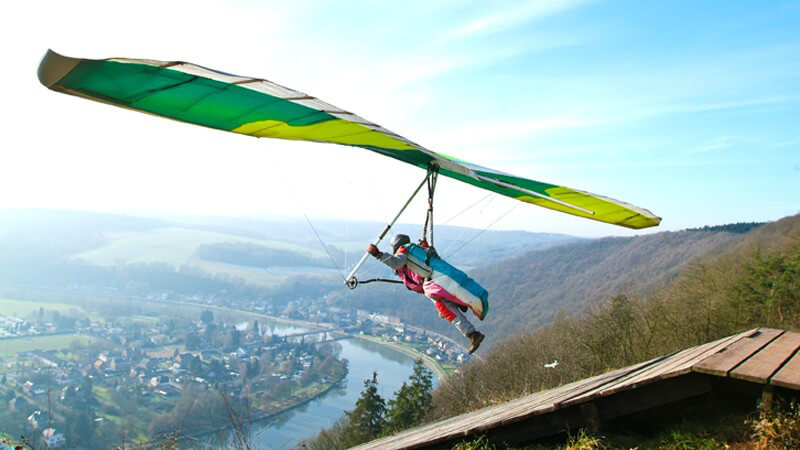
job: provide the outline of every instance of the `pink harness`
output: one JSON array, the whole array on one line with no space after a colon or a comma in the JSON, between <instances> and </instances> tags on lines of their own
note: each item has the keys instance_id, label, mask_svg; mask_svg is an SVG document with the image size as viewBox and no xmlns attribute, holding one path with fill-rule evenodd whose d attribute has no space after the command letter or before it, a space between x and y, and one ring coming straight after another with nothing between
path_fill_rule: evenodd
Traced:
<instances>
[{"instance_id":1,"label":"pink harness","mask_svg":"<svg viewBox=\"0 0 800 450\"><path fill-rule=\"evenodd\" d=\"M432 281L426 280L421 276L404 265L402 268L396 270L396 273L403 282L407 289L420 293L425 295L434 302L437 309L442 317L451 322L456 318L456 315L439 300L448 300L456 304L467 306L466 304L436 283ZM395 253L398 254L408 253L406 249L402 247Z\"/></svg>"}]
</instances>

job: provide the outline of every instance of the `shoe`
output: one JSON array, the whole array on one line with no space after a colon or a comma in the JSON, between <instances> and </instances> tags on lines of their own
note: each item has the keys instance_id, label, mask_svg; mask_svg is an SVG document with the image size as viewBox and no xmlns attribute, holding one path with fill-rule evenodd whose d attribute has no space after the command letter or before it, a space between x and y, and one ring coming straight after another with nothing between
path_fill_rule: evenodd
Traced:
<instances>
[{"instance_id":1,"label":"shoe","mask_svg":"<svg viewBox=\"0 0 800 450\"><path fill-rule=\"evenodd\" d=\"M469 350L469 354L474 353L478 348L485 337L482 333L476 331L468 334L467 336L470 340L471 345Z\"/></svg>"}]
</instances>

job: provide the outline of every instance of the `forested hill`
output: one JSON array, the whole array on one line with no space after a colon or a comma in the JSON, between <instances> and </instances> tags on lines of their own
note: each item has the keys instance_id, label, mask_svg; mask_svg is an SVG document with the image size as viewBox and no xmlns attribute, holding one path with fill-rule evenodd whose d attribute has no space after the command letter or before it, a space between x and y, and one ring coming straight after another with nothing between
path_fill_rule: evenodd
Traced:
<instances>
[{"instance_id":1,"label":"forested hill","mask_svg":"<svg viewBox=\"0 0 800 450\"><path fill-rule=\"evenodd\" d=\"M490 348L504 337L549 324L560 311L569 316L578 315L592 306L603 302L620 293L645 293L670 282L686 264L698 257L719 255L731 249L748 234L728 232L729 227L721 226L692 231L663 232L635 237L613 237L562 245L553 248L529 252L523 255L467 271L490 291L490 312L484 322L474 321L478 328L489 336L484 347ZM339 290L329 294L329 300L337 304L399 316L401 320L456 337L457 333L450 324L439 318L430 301L401 287L368 285L351 292Z\"/></svg>"},{"instance_id":2,"label":"forested hill","mask_svg":"<svg viewBox=\"0 0 800 450\"><path fill-rule=\"evenodd\" d=\"M613 238L547 251L536 252L482 269L478 276L493 276L493 321L487 320L493 345L481 347L482 357L471 360L437 387L421 422L443 419L620 368L760 326L796 330L800 325L800 214L742 232L730 233L726 226L629 238ZM609 448L626 447L659 432L646 447L685 448L687 444L722 448L727 441L748 442L747 448L794 448L798 446L753 445L757 437L745 424L757 424L737 417L718 434L719 423L709 419L706 429L692 428L687 431L659 430L656 421L632 422L616 430L614 438L625 444L610 443ZM547 325L501 338L503 323L514 330L530 326L525 312L535 312L538 305L529 299L544 293L528 294L531 285L548 286L547 292L578 292L578 288L559 286L574 281L589 291L584 300L605 290L613 293L613 277L641 278L638 290L650 291L638 296L618 291L581 315L577 304L570 317L562 316ZM352 416L348 416L307 444L307 448L328 448L324 444L351 438ZM480 438L457 448L494 448L495 442ZM498 299L502 271L514 284L508 286L506 299ZM784 422L797 437L797 422L794 415ZM773 441L790 434L769 428ZM578 275L594 277L602 287L581 280ZM705 409L696 409L706 416L729 412L717 408L709 414ZM377 433L347 445L380 437ZM513 299L529 304L508 305ZM708 431L718 433L711 440ZM601 443L590 448L606 448ZM695 440L695 432L703 440Z\"/></svg>"},{"instance_id":3,"label":"forested hill","mask_svg":"<svg viewBox=\"0 0 800 450\"><path fill-rule=\"evenodd\" d=\"M528 393L556 386L710 341L759 326L795 330L800 326L800 214L767 224L740 236L739 241L725 243L725 252L715 257L699 258L685 266L671 283L641 296L617 295L585 314L570 318L562 318L538 330L516 334L498 343L480 360L474 360L457 375L442 383L434 394L433 409L427 419L447 417L491 404L506 401ZM560 364L551 370L544 364L556 360Z\"/></svg>"},{"instance_id":4,"label":"forested hill","mask_svg":"<svg viewBox=\"0 0 800 450\"><path fill-rule=\"evenodd\" d=\"M313 230L305 220L297 218L256 219L171 216L153 218L80 211L33 209L0 209L0 283L11 286L54 289L111 290L138 295L162 295L224 297L234 301L257 298L278 309L293 299L316 299L329 290L345 290L340 272L347 272L364 252L367 245L385 225L377 223L316 220ZM437 230L437 246L455 264L466 269L498 261L530 251L586 240L568 235L517 231L490 231L441 225ZM422 225L397 224L392 232L404 232L416 238ZM390 275L382 265L380 275ZM368 274L369 264L360 274Z\"/></svg>"},{"instance_id":5,"label":"forested hill","mask_svg":"<svg viewBox=\"0 0 800 450\"><path fill-rule=\"evenodd\" d=\"M572 315L582 312L592 305L623 292L644 292L671 280L686 263L697 257L722 253L743 238L743 234L711 230L666 232L627 238L607 238L534 252L475 270L472 275L490 291L491 314L484 327L496 338L549 323L559 311Z\"/></svg>"}]
</instances>

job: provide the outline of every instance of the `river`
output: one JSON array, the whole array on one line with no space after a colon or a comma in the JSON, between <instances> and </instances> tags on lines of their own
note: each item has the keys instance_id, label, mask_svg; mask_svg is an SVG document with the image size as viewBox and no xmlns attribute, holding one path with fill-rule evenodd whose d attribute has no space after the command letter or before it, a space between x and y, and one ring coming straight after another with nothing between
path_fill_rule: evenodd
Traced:
<instances>
[{"instance_id":1,"label":"river","mask_svg":"<svg viewBox=\"0 0 800 450\"><path fill-rule=\"evenodd\" d=\"M253 448L274 449L291 449L302 440L315 436L321 429L329 427L347 410L352 410L363 388L364 380L371 378L374 370L378 375L379 394L386 400L390 399L412 373L414 360L410 357L380 344L359 339L354 337L337 341L341 346L340 357L349 360L348 373L340 388L336 388L305 404L279 415L251 425L252 442ZM298 333L308 330L301 327L287 325L280 322L259 320L270 332L277 335ZM434 377L434 386L438 382Z\"/></svg>"}]
</instances>

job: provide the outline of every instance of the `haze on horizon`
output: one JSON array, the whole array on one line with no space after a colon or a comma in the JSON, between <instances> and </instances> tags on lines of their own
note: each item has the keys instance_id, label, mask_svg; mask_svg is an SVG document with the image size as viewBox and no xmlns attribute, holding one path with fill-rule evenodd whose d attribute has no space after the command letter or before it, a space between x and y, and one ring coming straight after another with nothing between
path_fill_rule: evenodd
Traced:
<instances>
[{"instance_id":1,"label":"haze on horizon","mask_svg":"<svg viewBox=\"0 0 800 450\"><path fill-rule=\"evenodd\" d=\"M223 71L266 78L313 95L372 120L431 149L489 167L612 197L649 209L665 219L656 231L734 222L768 221L799 212L795 196L800 190L800 6L795 2L697 4L691 1L649 5L631 1L446 2L387 5L323 2L300 5L272 2L202 0L191 2L144 2L123 12L104 2L28 4L21 2L9 6L9 21L0 33L6 45L6 70L0 75L7 89L6 140L1 155L0 208L53 208L132 213L243 216L296 216L385 222L425 175L417 169L357 148L244 137L161 119L47 91L36 79L36 66L48 47L68 56L92 58L131 57L189 61ZM631 235L635 232L491 196L448 224L481 228L502 217L492 228L564 233L582 236ZM443 221L486 196L481 190L444 178L437 192L437 218ZM400 221L421 222L425 209L421 197Z\"/></svg>"}]
</instances>

